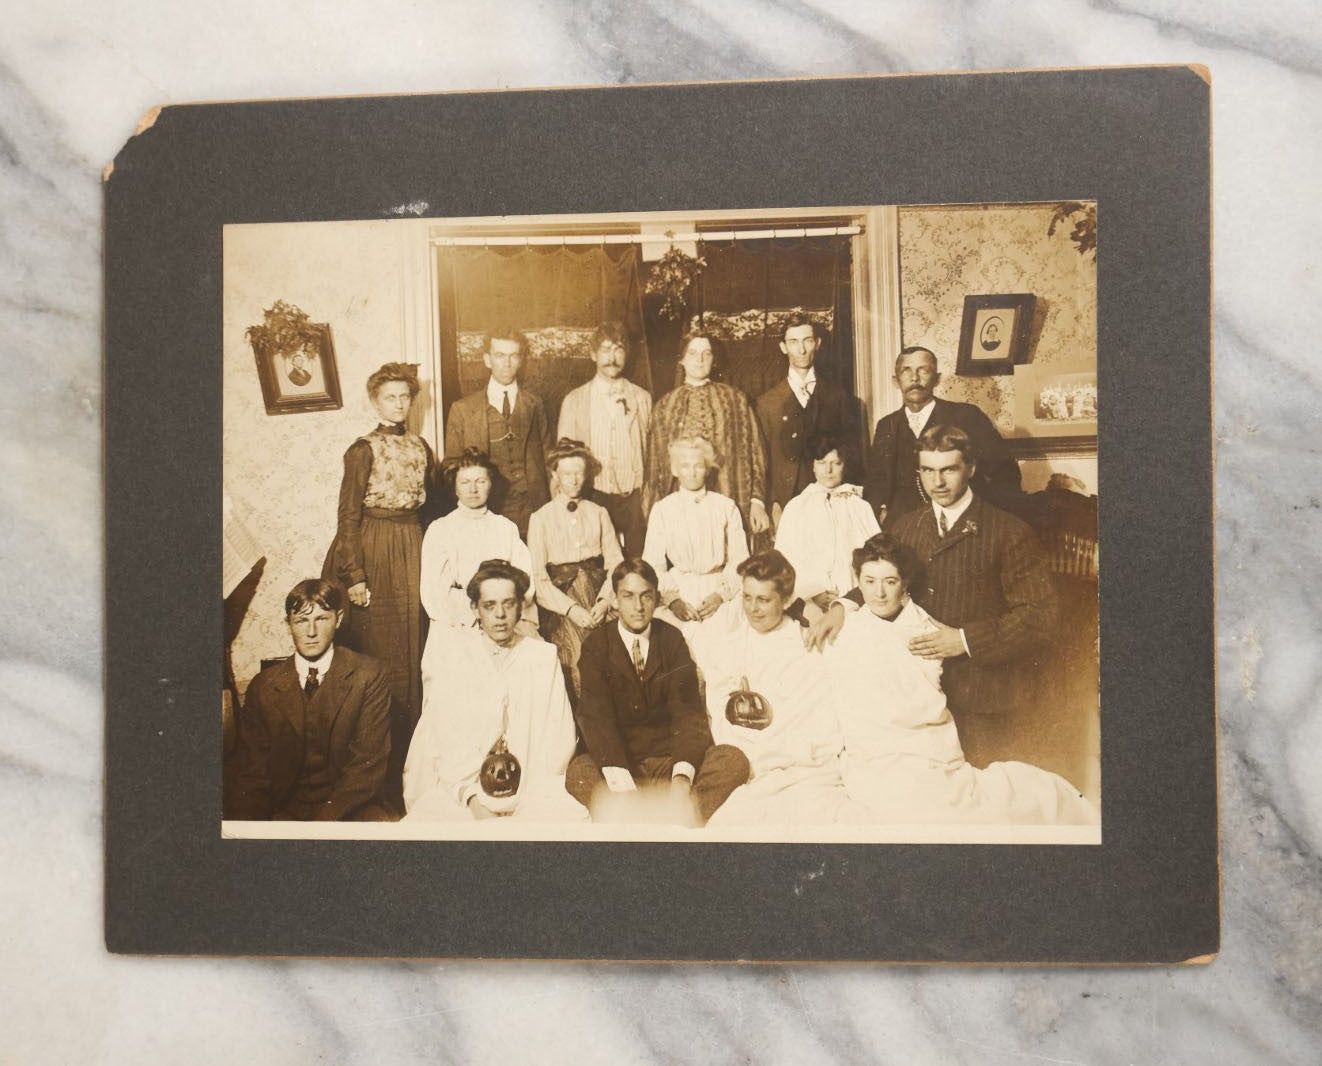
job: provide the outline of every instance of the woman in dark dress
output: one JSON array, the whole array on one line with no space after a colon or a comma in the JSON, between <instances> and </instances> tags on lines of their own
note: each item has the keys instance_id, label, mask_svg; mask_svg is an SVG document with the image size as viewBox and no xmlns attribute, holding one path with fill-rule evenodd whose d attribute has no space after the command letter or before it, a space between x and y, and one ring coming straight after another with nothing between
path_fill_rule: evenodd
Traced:
<instances>
[{"instance_id":1,"label":"woman in dark dress","mask_svg":"<svg viewBox=\"0 0 1322 1066\"><path fill-rule=\"evenodd\" d=\"M406 429L405 422L419 387L415 366L388 362L369 377L366 389L380 420L377 427L354 442L344 454L344 471L339 498L337 534L327 557L323 575L345 587L350 604L348 626L341 642L378 660L385 669L393 697L391 751L386 797L399 804L402 768L407 746L421 709L421 657L427 621L420 600L420 567L422 531L419 515L425 503L434 463L433 453L424 439Z\"/></svg>"}]
</instances>

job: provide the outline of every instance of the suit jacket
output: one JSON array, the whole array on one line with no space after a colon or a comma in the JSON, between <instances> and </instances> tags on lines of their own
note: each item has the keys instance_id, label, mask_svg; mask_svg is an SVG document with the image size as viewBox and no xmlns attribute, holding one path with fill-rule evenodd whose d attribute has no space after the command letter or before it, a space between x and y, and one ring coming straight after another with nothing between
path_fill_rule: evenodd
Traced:
<instances>
[{"instance_id":1,"label":"suit jacket","mask_svg":"<svg viewBox=\"0 0 1322 1066\"><path fill-rule=\"evenodd\" d=\"M522 450L530 509L534 510L550 498L545 456L552 444L548 422L541 399L520 384L515 404L510 414L510 430ZM445 430L445 454L447 458L460 456L467 447L476 447L490 455L491 445L487 413L488 403L485 386L455 402L447 415Z\"/></svg>"},{"instance_id":2,"label":"suit jacket","mask_svg":"<svg viewBox=\"0 0 1322 1066\"><path fill-rule=\"evenodd\" d=\"M899 518L891 529L896 539L912 548L927 567L924 585L910 590L914 599L938 621L963 630L970 654L944 660L943 685L955 719L968 714L1010 714L1026 701L1033 677L1039 674L1051 646L1058 614L1056 595L1045 552L1032 529L1021 520L975 496L971 504L944 539L930 505Z\"/></svg>"},{"instance_id":3,"label":"suit jacket","mask_svg":"<svg viewBox=\"0 0 1322 1066\"><path fill-rule=\"evenodd\" d=\"M331 667L306 709L307 716L320 715L329 720L329 760L335 783L329 800L316 815L317 820L341 820L382 799L390 747L390 692L384 669L374 660L337 644ZM269 819L288 804L303 767L305 743L303 695L293 658L261 671L249 686L239 720L239 742L235 792L226 812L228 817L240 819Z\"/></svg>"},{"instance_id":4,"label":"suit jacket","mask_svg":"<svg viewBox=\"0 0 1322 1066\"><path fill-rule=\"evenodd\" d=\"M593 449L591 407L593 380L589 381L565 395L561 405L556 437L581 441ZM650 425L653 401L650 393L627 379L621 379L624 394L630 413L636 421L639 440L638 457L640 473L639 488L645 476L646 464L646 447ZM598 459L602 459L602 455L596 452Z\"/></svg>"},{"instance_id":5,"label":"suit jacket","mask_svg":"<svg viewBox=\"0 0 1322 1066\"><path fill-rule=\"evenodd\" d=\"M680 630L654 618L647 661L640 679L615 623L596 629L584 641L579 665L583 686L576 720L587 751L600 766L618 766L634 770L644 757L666 757L701 768L703 757L713 742L705 708L700 700L695 665Z\"/></svg>"},{"instance_id":6,"label":"suit jacket","mask_svg":"<svg viewBox=\"0 0 1322 1066\"><path fill-rule=\"evenodd\" d=\"M857 400L840 386L819 377L806 407L802 406L785 378L757 399L756 411L769 451L770 503L779 503L782 507L814 480L813 462L807 448L818 433L829 431L841 437L846 467L845 480L861 479L859 439L862 431Z\"/></svg>"},{"instance_id":7,"label":"suit jacket","mask_svg":"<svg viewBox=\"0 0 1322 1066\"><path fill-rule=\"evenodd\" d=\"M559 413L557 437L575 439L591 446L591 402L593 381L589 381L565 394ZM637 412L645 446L653 402L651 394L628 379L621 379L624 393L631 410Z\"/></svg>"},{"instance_id":8,"label":"suit jacket","mask_svg":"<svg viewBox=\"0 0 1322 1066\"><path fill-rule=\"evenodd\" d=\"M887 529L902 515L930 503L919 486L917 470L917 443L902 407L880 419L875 430L864 485L864 498L876 509L884 505L888 508L885 523ZM971 439L977 458L972 489L996 507L1016 513L1023 507L1018 464L1009 454L1006 444L986 414L975 405L937 398L927 426L942 424L961 428Z\"/></svg>"}]
</instances>

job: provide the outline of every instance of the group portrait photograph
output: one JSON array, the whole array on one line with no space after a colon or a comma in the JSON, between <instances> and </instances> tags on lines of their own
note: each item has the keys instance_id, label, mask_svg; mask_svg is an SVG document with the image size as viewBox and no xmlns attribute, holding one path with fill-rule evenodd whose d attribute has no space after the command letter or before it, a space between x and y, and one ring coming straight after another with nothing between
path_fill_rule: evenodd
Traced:
<instances>
[{"instance_id":1,"label":"group portrait photograph","mask_svg":"<svg viewBox=\"0 0 1322 1066\"><path fill-rule=\"evenodd\" d=\"M750 208L602 214L231 224L222 232L223 686L215 743L225 837L440 840L1101 844L1102 816L1098 520L1097 203L1083 201Z\"/></svg>"}]
</instances>

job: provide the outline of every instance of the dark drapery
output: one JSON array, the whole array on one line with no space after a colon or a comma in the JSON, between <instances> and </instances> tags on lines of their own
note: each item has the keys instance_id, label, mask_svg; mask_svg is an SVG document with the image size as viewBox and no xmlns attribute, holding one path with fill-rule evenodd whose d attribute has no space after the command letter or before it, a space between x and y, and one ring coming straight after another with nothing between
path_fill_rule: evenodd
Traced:
<instances>
[{"instance_id":1,"label":"dark drapery","mask_svg":"<svg viewBox=\"0 0 1322 1066\"><path fill-rule=\"evenodd\" d=\"M521 383L543 400L553 432L564 394L592 378L595 368L589 348L592 332L604 321L623 320L632 339L627 376L650 391L653 379L643 326L638 245L440 246L437 255L443 403L446 411L455 400L485 386L489 374L483 363L483 333L497 325L512 326L523 331L530 349L520 377Z\"/></svg>"},{"instance_id":2,"label":"dark drapery","mask_svg":"<svg viewBox=\"0 0 1322 1066\"><path fill-rule=\"evenodd\" d=\"M794 311L803 311L817 324L824 343L815 367L819 376L853 392L854 374L851 267L851 242L848 235L700 243L699 252L708 265L697 284L693 320L713 333L720 349L720 378L742 389L753 401L786 375L787 361L779 346L785 320ZM663 380L673 382L675 353L670 353L670 371Z\"/></svg>"}]
</instances>

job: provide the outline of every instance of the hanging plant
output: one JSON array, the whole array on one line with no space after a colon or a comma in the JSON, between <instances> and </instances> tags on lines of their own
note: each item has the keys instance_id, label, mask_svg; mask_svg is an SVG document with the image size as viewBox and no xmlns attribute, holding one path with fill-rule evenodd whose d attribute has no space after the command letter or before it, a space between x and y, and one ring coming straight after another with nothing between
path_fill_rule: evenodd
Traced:
<instances>
[{"instance_id":1,"label":"hanging plant","mask_svg":"<svg viewBox=\"0 0 1322 1066\"><path fill-rule=\"evenodd\" d=\"M1097 219L1096 204L1092 202L1062 202L1055 208L1048 230L1048 236L1054 236L1057 228L1071 218L1075 219L1074 225L1069 235L1071 240L1075 243L1080 255L1092 253L1095 259L1097 240Z\"/></svg>"},{"instance_id":2,"label":"hanging plant","mask_svg":"<svg viewBox=\"0 0 1322 1066\"><path fill-rule=\"evenodd\" d=\"M664 298L658 313L667 320L675 320L682 316L687 305L687 293L695 281L700 278L707 265L706 260L699 256L690 256L680 249L672 247L651 268L645 285L646 293L660 295Z\"/></svg>"},{"instance_id":3,"label":"hanging plant","mask_svg":"<svg viewBox=\"0 0 1322 1066\"><path fill-rule=\"evenodd\" d=\"M325 326L311 323L308 314L295 306L278 299L271 308L264 311L264 324L250 327L245 331L245 337L255 350L277 354L296 352L305 347L317 348Z\"/></svg>"}]
</instances>

